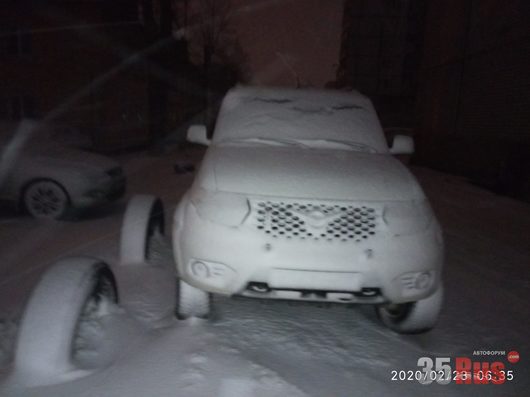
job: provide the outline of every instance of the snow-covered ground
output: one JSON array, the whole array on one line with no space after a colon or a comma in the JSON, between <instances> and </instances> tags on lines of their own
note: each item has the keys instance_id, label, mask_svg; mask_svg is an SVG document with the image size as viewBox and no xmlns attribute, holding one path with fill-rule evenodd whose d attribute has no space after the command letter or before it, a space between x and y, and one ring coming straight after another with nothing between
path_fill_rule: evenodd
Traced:
<instances>
[{"instance_id":1,"label":"snow-covered ground","mask_svg":"<svg viewBox=\"0 0 530 397\"><path fill-rule=\"evenodd\" d=\"M113 351L112 363L86 377L60 384L22 389L4 390L5 394L31 396L321 396L364 396L459 395L514 396L528 394L530 367L528 363L530 319L528 305L530 294L530 206L480 189L459 178L416 167L413 171L424 187L444 228L447 258L444 274L446 301L438 326L428 334L402 336L381 326L371 307L325 306L316 304L215 298L215 315L210 321L198 320L175 321L163 328L149 329L122 311L110 311L98 324L105 336L102 347ZM9 374L16 326L29 293L45 269L60 257L80 254L100 257L115 265L118 251L119 229L124 206L122 202L88 213L78 221L43 223L2 211L0 221L0 377ZM416 370L419 357L468 357L475 361L495 362L491 356L472 356L475 350L517 350L522 357L518 363L510 365L504 356L496 358L514 372L514 379L501 385L421 385L416 381L391 380L393 370ZM172 167L176 161L199 161L200 151L157 157L133 154L121 157L129 179L128 193L152 193L164 198L168 216L193 178L193 174L175 174Z\"/></svg>"}]
</instances>

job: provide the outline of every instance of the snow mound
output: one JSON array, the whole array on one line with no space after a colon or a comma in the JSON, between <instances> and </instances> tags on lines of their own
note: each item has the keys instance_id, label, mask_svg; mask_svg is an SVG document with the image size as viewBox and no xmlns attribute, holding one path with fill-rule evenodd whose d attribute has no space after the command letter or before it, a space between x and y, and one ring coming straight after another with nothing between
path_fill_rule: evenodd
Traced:
<instances>
[{"instance_id":1,"label":"snow mound","mask_svg":"<svg viewBox=\"0 0 530 397\"><path fill-rule=\"evenodd\" d=\"M118 281L119 289L120 303L131 315L144 324L152 328L168 326L175 321L176 285L175 267L173 261L173 256L170 242L161 234L156 234L149 240L148 249L148 263L136 266L116 266L113 270Z\"/></svg>"}]
</instances>

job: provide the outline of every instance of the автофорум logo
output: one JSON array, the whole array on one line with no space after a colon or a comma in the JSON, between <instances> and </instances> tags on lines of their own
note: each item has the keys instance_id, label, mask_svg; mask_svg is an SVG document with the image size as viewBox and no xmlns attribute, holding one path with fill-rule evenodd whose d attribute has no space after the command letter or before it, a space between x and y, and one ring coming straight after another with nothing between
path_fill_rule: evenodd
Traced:
<instances>
[{"instance_id":1,"label":"\u0430\u0432\u0442\u043e\u0444\u043e\u0440\u0443\u043c logo","mask_svg":"<svg viewBox=\"0 0 530 397\"><path fill-rule=\"evenodd\" d=\"M487 384L500 385L513 380L514 378L514 370L509 368L511 364L516 364L520 358L518 351L511 351L506 354L506 351L488 350L475 350L472 358L461 356L456 357L453 359L449 357L420 357L417 362L418 370L391 370L391 380L396 381L417 381L422 384L427 385L434 383L444 385L454 382L458 384L468 385L472 384L479 385ZM491 357L489 359L481 359L485 356ZM503 360L498 360L501 356Z\"/></svg>"}]
</instances>

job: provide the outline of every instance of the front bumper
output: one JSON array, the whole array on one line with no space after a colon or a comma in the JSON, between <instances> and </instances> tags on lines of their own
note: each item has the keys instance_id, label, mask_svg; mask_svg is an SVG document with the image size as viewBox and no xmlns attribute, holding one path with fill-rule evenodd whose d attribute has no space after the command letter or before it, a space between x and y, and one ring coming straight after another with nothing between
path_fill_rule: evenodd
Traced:
<instances>
[{"instance_id":1,"label":"front bumper","mask_svg":"<svg viewBox=\"0 0 530 397\"><path fill-rule=\"evenodd\" d=\"M378 233L361 242L345 241L279 239L266 235L245 223L238 227L227 227L204 220L197 213L195 207L184 199L175 214L174 252L179 274L185 281L201 289L215 293L275 299L296 299L325 301L378 303L387 302L400 303L414 301L428 297L438 288L443 260L443 241L438 223L434 219L420 234L396 236L384 230L384 225L378 225Z\"/></svg>"}]
</instances>

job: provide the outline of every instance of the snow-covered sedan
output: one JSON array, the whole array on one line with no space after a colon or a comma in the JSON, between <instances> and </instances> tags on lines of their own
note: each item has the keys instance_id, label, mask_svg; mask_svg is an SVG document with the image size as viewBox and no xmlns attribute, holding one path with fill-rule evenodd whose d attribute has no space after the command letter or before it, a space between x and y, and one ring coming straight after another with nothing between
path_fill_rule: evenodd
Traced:
<instances>
[{"instance_id":1,"label":"snow-covered sedan","mask_svg":"<svg viewBox=\"0 0 530 397\"><path fill-rule=\"evenodd\" d=\"M25 209L32 217L58 219L62 217L72 208L79 209L93 206L114 200L122 196L125 192L126 180L122 167L115 161L105 156L70 148L53 143L37 142L26 143L22 148L15 139L5 140L0 148L1 159L0 166L0 200L13 202L20 209Z\"/></svg>"},{"instance_id":2,"label":"snow-covered sedan","mask_svg":"<svg viewBox=\"0 0 530 397\"><path fill-rule=\"evenodd\" d=\"M374 304L383 323L397 332L420 332L434 327L442 302L443 239L439 225L419 184L407 169L393 154L413 153L413 143L410 137L396 136L389 149L371 101L359 93L318 90L239 87L230 91L223 101L212 140L208 139L204 126L192 126L188 133L188 140L209 146L195 181L178 206L173 223L173 249L179 276L178 311L181 317L208 315L210 293L257 298Z\"/></svg>"}]
</instances>

